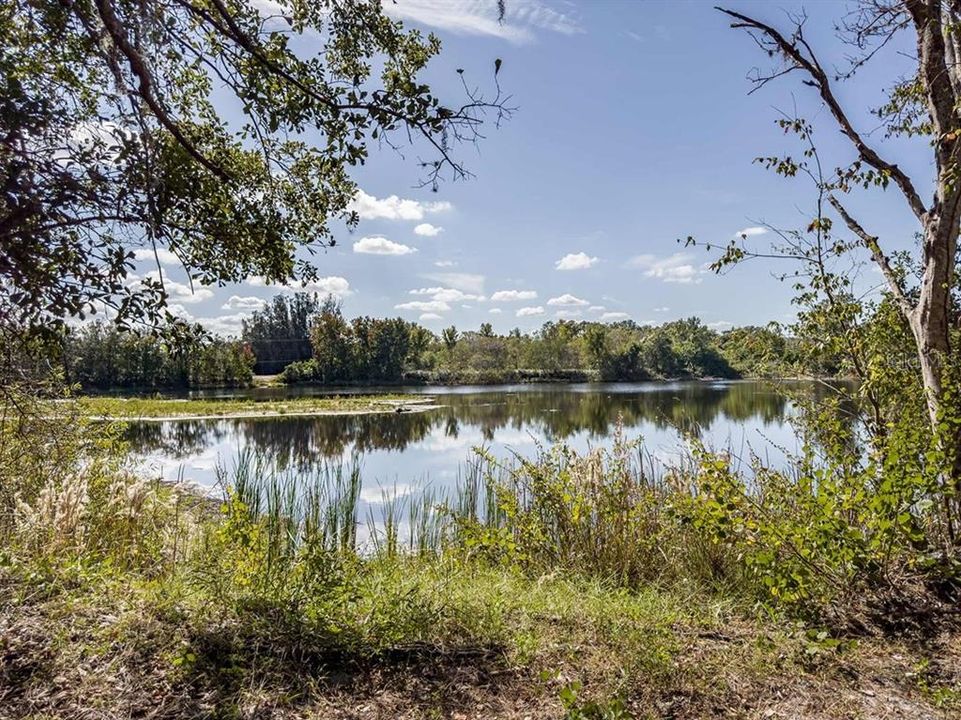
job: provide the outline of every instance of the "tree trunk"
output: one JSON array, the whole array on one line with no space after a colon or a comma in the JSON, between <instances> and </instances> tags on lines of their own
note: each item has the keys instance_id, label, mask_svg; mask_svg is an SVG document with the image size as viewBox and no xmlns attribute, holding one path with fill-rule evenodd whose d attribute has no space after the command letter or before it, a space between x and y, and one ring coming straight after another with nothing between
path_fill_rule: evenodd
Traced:
<instances>
[{"instance_id":1,"label":"tree trunk","mask_svg":"<svg viewBox=\"0 0 961 720\"><path fill-rule=\"evenodd\" d=\"M950 353L949 320L953 263L958 233L957 220L945 227L936 221L926 232L924 243L924 267L919 300L914 312L908 318L916 343L924 389L933 431L937 431L941 413L944 392L943 375Z\"/></svg>"},{"instance_id":2,"label":"tree trunk","mask_svg":"<svg viewBox=\"0 0 961 720\"><path fill-rule=\"evenodd\" d=\"M958 211L959 195L943 177L939 187L939 197L950 196L953 207L947 217L935 215L938 204L926 220L923 252L923 274L917 306L909 315L908 319L916 344L922 380L933 436L945 456L945 486L955 489L955 499L945 498L949 535L954 539L955 521L960 521L961 506L956 498L961 497L961 426L953 431L942 423L947 417L951 418L960 408L945 408L946 374L951 363L950 323L952 303L951 290L954 277L959 225Z\"/></svg>"}]
</instances>

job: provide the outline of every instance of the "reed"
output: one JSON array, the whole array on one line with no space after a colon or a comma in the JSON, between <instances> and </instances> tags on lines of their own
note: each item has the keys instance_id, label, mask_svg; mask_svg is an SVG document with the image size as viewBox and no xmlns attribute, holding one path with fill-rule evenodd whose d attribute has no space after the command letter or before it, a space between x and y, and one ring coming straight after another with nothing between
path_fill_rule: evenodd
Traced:
<instances>
[{"instance_id":1,"label":"reed","mask_svg":"<svg viewBox=\"0 0 961 720\"><path fill-rule=\"evenodd\" d=\"M666 581L693 574L704 583L716 583L722 563L704 562L705 547L670 511L681 495L689 497L690 485L672 482L669 475L654 473L651 458L618 431L611 449L594 449L583 456L566 447L540 448L534 459L515 456L502 462L479 447L460 468L454 486L442 490L426 484L415 488L381 487L379 501L369 502L361 513L360 491L364 483L357 458L350 463L321 463L309 469L277 468L271 457L243 451L230 466L221 464L216 471L226 498L247 522L259 527L267 574L276 563L290 569L305 546L365 559L402 556L436 558L453 555L489 564L512 565L535 574L565 570L634 588L652 580Z\"/></svg>"},{"instance_id":2,"label":"reed","mask_svg":"<svg viewBox=\"0 0 961 720\"><path fill-rule=\"evenodd\" d=\"M271 550L271 557L290 558L304 545L321 547L331 552L356 552L357 546L358 509L362 484L359 462L354 458L348 463L325 462L305 470L278 466L270 456L246 450L241 451L231 464L218 463L214 473L227 505L244 514L249 522L261 525L268 539L267 545Z\"/></svg>"}]
</instances>

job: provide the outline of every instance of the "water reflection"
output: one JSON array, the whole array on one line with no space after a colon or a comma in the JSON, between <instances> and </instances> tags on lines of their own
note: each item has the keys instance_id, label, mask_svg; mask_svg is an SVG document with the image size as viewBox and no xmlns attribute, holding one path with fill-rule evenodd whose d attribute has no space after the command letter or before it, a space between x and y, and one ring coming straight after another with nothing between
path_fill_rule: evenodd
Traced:
<instances>
[{"instance_id":1,"label":"water reflection","mask_svg":"<svg viewBox=\"0 0 961 720\"><path fill-rule=\"evenodd\" d=\"M598 385L518 386L499 388L432 388L419 390L436 396L441 407L424 413L186 421L131 424L126 437L134 454L149 461L169 478L183 472L191 479L209 485L213 479L213 467L219 459L231 459L243 448L271 455L278 467L306 468L325 460L360 456L365 464L365 477L390 482L453 477L473 445L488 445L495 454L563 441L580 448L607 442L620 419L629 437L643 436L649 451L680 447L679 433L698 433L714 445L795 445L792 432L785 424L791 409L783 394L770 384L753 382L709 383L690 382ZM828 392L813 385L791 384L793 388L803 387L806 392Z\"/></svg>"}]
</instances>

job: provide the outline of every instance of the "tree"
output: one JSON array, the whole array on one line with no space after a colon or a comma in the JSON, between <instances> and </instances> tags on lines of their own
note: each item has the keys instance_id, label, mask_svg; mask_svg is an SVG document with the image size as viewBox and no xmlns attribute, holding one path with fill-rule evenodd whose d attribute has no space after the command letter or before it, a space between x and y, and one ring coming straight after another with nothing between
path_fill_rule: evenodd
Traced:
<instances>
[{"instance_id":1,"label":"tree","mask_svg":"<svg viewBox=\"0 0 961 720\"><path fill-rule=\"evenodd\" d=\"M367 371L360 378L367 380L395 381L401 379L410 351L410 324L399 317L391 319L370 319L371 340L369 347L369 356L366 363Z\"/></svg>"},{"instance_id":2,"label":"tree","mask_svg":"<svg viewBox=\"0 0 961 720\"><path fill-rule=\"evenodd\" d=\"M776 323L772 323L765 327L746 326L729 330L720 337L720 352L736 372L757 377L776 377L790 374L791 370L784 362L788 355L787 342Z\"/></svg>"},{"instance_id":3,"label":"tree","mask_svg":"<svg viewBox=\"0 0 961 720\"><path fill-rule=\"evenodd\" d=\"M380 3L363 0L280 0L266 4L245 0L13 0L0 10L0 281L0 316L33 329L58 328L67 317L83 317L103 304L115 308L120 323L164 318L167 293L160 258L168 252L183 265L193 283L237 282L253 274L275 282L315 278L318 269L295 250L334 244L330 221L358 222L350 204L356 192L350 169L366 161L370 140L392 144L408 137L425 144L432 156L422 164L425 184L468 174L451 153L457 141L475 141L486 110L507 113L499 93L489 102L470 90L460 107L444 106L418 76L440 47L437 37L407 31L384 15ZM157 259L157 271L145 278L130 277L135 252ZM233 105L243 110L241 119L233 122L221 109Z\"/></svg>"},{"instance_id":4,"label":"tree","mask_svg":"<svg viewBox=\"0 0 961 720\"><path fill-rule=\"evenodd\" d=\"M596 368L603 366L610 354L608 343L608 328L602 324L598 323L589 325L584 332L582 336L585 347L587 358L591 365Z\"/></svg>"},{"instance_id":5,"label":"tree","mask_svg":"<svg viewBox=\"0 0 961 720\"><path fill-rule=\"evenodd\" d=\"M277 295L260 310L254 312L250 318L243 321L241 338L249 344L256 358L256 371L261 374L281 372L291 362L308 360L312 353L310 341L310 325L313 317L321 308L321 301L315 293L302 293L290 295Z\"/></svg>"},{"instance_id":6,"label":"tree","mask_svg":"<svg viewBox=\"0 0 961 720\"><path fill-rule=\"evenodd\" d=\"M674 350L670 339L666 333L659 329L647 336L641 350L641 361L644 367L656 376L663 378L673 378L678 376L682 369L677 355Z\"/></svg>"},{"instance_id":7,"label":"tree","mask_svg":"<svg viewBox=\"0 0 961 720\"><path fill-rule=\"evenodd\" d=\"M336 383L350 379L353 361L351 328L344 318L340 307L336 300L329 297L324 302L311 327L311 341L315 366L316 379L322 383Z\"/></svg>"},{"instance_id":8,"label":"tree","mask_svg":"<svg viewBox=\"0 0 961 720\"><path fill-rule=\"evenodd\" d=\"M109 390L123 388L128 389L245 386L251 382L254 357L246 343L209 337L203 342L188 336L175 345L154 333L138 331L122 331L112 324L93 322L72 330L64 338L62 357L64 373L68 382L78 383L85 389Z\"/></svg>"},{"instance_id":9,"label":"tree","mask_svg":"<svg viewBox=\"0 0 961 720\"><path fill-rule=\"evenodd\" d=\"M451 326L442 330L442 340L449 354L452 353L457 343L458 337L458 332L455 326Z\"/></svg>"},{"instance_id":10,"label":"tree","mask_svg":"<svg viewBox=\"0 0 961 720\"><path fill-rule=\"evenodd\" d=\"M719 352L716 345L717 335L698 318L692 317L665 324L659 330L669 338L672 350L684 374L693 377L731 377L737 375Z\"/></svg>"},{"instance_id":11,"label":"tree","mask_svg":"<svg viewBox=\"0 0 961 720\"><path fill-rule=\"evenodd\" d=\"M847 20L843 28L861 53L848 70L829 75L804 35L804 17L796 18L788 35L762 21L731 10L717 8L733 20L732 27L747 30L763 50L784 63L770 73L754 75L756 90L775 78L795 72L804 75L804 84L814 89L841 133L850 143L857 159L832 173L825 171L813 139L813 126L799 118L784 118L782 127L797 134L805 144L804 160L770 157L764 163L784 175L807 174L819 191L816 214L808 230L816 236L812 245L799 251L798 235L787 236L788 253L814 266L815 291L827 298L833 308L850 307L850 299L839 295L845 288L824 270L826 256L849 252L856 246L865 249L883 276L887 290L912 333L932 434L943 437L942 426L957 418L957 408L947 406L957 394L949 388L952 356L952 327L958 319L956 288L958 237L961 220L961 184L957 180L961 148L961 63L961 4L951 0L862 0L856 13ZM876 141L859 131L836 95L836 82L853 77L857 70L900 32L911 33L917 45L916 67L910 76L893 82L889 103L877 111L890 136L922 137L929 149L935 176L930 201L925 203L915 181L900 166L885 158ZM884 249L881 237L849 211L844 196L859 187L889 187L892 183L919 224L920 248L913 258L920 270L915 284ZM951 456L955 483L961 487L961 427L956 427L940 446ZM832 238L828 206L853 236L851 246ZM728 249L721 264L760 255L736 241ZM850 311L842 311L833 318L849 327L854 320Z\"/></svg>"},{"instance_id":12,"label":"tree","mask_svg":"<svg viewBox=\"0 0 961 720\"><path fill-rule=\"evenodd\" d=\"M410 331L410 347L408 360L412 368L417 369L422 369L424 365L432 359L426 357L431 346L436 340L436 336L425 327L415 324L411 324Z\"/></svg>"},{"instance_id":13,"label":"tree","mask_svg":"<svg viewBox=\"0 0 961 720\"><path fill-rule=\"evenodd\" d=\"M489 338L494 336L492 324L488 322L485 322L480 325L479 331L479 335Z\"/></svg>"}]
</instances>

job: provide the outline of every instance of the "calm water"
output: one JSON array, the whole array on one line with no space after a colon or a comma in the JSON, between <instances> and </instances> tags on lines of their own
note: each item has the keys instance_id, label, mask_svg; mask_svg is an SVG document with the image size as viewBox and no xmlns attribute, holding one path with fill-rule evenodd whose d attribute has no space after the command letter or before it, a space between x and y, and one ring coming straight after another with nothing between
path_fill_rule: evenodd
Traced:
<instances>
[{"instance_id":1,"label":"calm water","mask_svg":"<svg viewBox=\"0 0 961 720\"><path fill-rule=\"evenodd\" d=\"M679 432L697 431L708 446L728 448L744 459L753 451L776 462L798 445L787 420L792 409L776 386L768 383L742 381L738 382L705 382L589 384L534 386L406 388L401 391L435 396L440 407L423 413L134 423L127 435L133 451L151 471L169 479L181 478L212 487L218 462L230 465L244 449L268 454L277 466L309 469L311 465L356 459L362 470L365 501L376 502L384 488L398 490L427 485L442 488L453 483L475 446L484 446L496 456L531 455L541 446L563 441L580 450L609 444L619 418L629 439L643 438L645 451L657 462L677 461L684 448ZM792 382L791 388L806 387Z\"/></svg>"}]
</instances>

